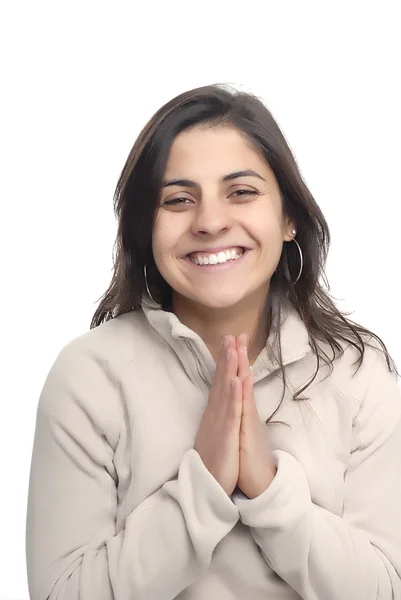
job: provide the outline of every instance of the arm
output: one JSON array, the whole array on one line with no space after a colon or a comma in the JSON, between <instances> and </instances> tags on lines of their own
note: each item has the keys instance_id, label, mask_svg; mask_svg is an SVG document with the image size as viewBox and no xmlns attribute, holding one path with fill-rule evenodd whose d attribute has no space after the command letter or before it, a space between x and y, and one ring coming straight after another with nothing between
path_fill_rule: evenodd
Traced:
<instances>
[{"instance_id":1,"label":"arm","mask_svg":"<svg viewBox=\"0 0 401 600\"><path fill-rule=\"evenodd\" d=\"M277 473L269 488L259 496L251 500L237 493L233 499L239 509L241 521L250 526L253 536L269 566L305 600L401 600L401 393L394 373L390 373L382 358L378 356L372 368L372 378L354 423L359 442L351 455L345 482L345 498L342 518L312 503L307 480L301 464L291 455L283 451L274 451Z\"/></svg>"},{"instance_id":2,"label":"arm","mask_svg":"<svg viewBox=\"0 0 401 600\"><path fill-rule=\"evenodd\" d=\"M205 467L198 453L193 449L187 450L180 464L178 478L167 482L128 516L123 528L116 530L117 498L117 474L114 467L114 453L120 433L118 429L116 386L98 360L75 352L67 346L60 354L47 377L39 402L32 459L27 512L26 553L30 600L124 600L128 599L171 600L200 577L209 566L214 548L233 528L239 517L237 509L229 497Z\"/></svg>"}]
</instances>

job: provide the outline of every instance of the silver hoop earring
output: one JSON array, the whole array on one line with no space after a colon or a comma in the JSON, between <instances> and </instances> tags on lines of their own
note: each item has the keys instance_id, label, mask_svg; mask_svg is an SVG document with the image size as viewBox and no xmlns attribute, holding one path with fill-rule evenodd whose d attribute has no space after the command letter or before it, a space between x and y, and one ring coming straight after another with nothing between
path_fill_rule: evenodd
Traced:
<instances>
[{"instance_id":1,"label":"silver hoop earring","mask_svg":"<svg viewBox=\"0 0 401 600\"><path fill-rule=\"evenodd\" d=\"M295 238L293 238L293 240L297 245L300 256L300 268L299 273L296 279L291 285L294 285L299 279L301 275L303 267L303 255L300 247L298 242L297 242Z\"/></svg>"},{"instance_id":2,"label":"silver hoop earring","mask_svg":"<svg viewBox=\"0 0 401 600\"><path fill-rule=\"evenodd\" d=\"M300 257L300 269L297 277L295 281L294 282L290 282L291 285L295 285L299 279L301 275L303 267L303 256L302 251L299 244L295 238L296 232L295 228L294 230L293 228L292 232L294 236L292 239L296 244L297 245ZM287 268L289 274L288 261L287 259L287 261Z\"/></svg>"},{"instance_id":3,"label":"silver hoop earring","mask_svg":"<svg viewBox=\"0 0 401 600\"><path fill-rule=\"evenodd\" d=\"M152 301L156 304L155 300L154 299L151 294L148 284L147 277L147 272L146 263L144 266L144 276L146 289L149 296Z\"/></svg>"}]
</instances>

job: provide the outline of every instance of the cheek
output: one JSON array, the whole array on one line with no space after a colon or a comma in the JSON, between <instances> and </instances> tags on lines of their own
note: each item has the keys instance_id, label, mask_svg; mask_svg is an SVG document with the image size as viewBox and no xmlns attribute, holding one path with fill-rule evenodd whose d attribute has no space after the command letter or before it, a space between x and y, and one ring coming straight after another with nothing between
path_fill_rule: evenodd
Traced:
<instances>
[{"instance_id":1,"label":"cheek","mask_svg":"<svg viewBox=\"0 0 401 600\"><path fill-rule=\"evenodd\" d=\"M277 240L281 239L281 225L276 213L272 210L267 210L265 209L256 211L252 216L252 218L244 220L243 225L251 236L259 243L261 247L267 249L277 242Z\"/></svg>"},{"instance_id":2,"label":"cheek","mask_svg":"<svg viewBox=\"0 0 401 600\"><path fill-rule=\"evenodd\" d=\"M160 218L158 217L154 225L152 233L152 248L154 259L158 268L159 268L159 264L164 253L166 241L166 237L164 233L164 228Z\"/></svg>"},{"instance_id":3,"label":"cheek","mask_svg":"<svg viewBox=\"0 0 401 600\"><path fill-rule=\"evenodd\" d=\"M171 254L177 242L178 234L175 227L165 219L157 217L153 230L152 237L152 249L156 264L165 262L166 260Z\"/></svg>"}]
</instances>

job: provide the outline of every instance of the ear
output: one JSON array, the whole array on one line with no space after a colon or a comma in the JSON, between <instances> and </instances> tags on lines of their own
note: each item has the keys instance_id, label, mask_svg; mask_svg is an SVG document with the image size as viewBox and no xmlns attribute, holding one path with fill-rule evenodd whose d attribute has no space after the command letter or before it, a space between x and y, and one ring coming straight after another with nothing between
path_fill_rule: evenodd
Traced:
<instances>
[{"instance_id":1,"label":"ear","mask_svg":"<svg viewBox=\"0 0 401 600\"><path fill-rule=\"evenodd\" d=\"M287 216L286 215L284 222L284 232L283 241L287 241L288 242L292 240L292 239L297 235L293 233L293 229L297 230L295 223Z\"/></svg>"}]
</instances>

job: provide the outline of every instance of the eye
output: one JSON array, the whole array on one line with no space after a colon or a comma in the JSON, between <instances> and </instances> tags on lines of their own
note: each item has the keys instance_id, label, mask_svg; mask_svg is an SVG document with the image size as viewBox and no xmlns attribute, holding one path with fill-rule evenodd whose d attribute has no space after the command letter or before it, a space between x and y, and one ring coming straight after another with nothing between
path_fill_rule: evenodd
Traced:
<instances>
[{"instance_id":1,"label":"eye","mask_svg":"<svg viewBox=\"0 0 401 600\"><path fill-rule=\"evenodd\" d=\"M182 197L179 197L164 201L161 205L168 206L173 206L184 205L184 204L192 202L189 198Z\"/></svg>"},{"instance_id":2,"label":"eye","mask_svg":"<svg viewBox=\"0 0 401 600\"><path fill-rule=\"evenodd\" d=\"M237 195L237 197L243 197L255 195L259 195L257 191L242 189L241 190L237 190L231 195Z\"/></svg>"}]
</instances>

